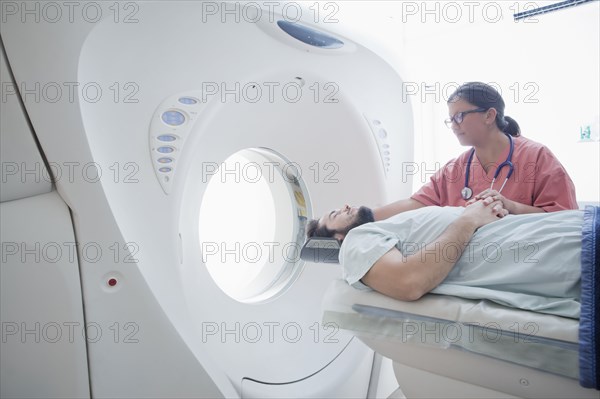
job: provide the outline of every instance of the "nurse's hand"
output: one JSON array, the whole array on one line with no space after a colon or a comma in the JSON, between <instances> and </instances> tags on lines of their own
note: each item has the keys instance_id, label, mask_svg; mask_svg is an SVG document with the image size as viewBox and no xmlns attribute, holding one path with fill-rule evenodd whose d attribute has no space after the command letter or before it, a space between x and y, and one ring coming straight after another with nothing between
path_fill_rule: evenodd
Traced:
<instances>
[{"instance_id":1,"label":"nurse's hand","mask_svg":"<svg viewBox=\"0 0 600 399\"><path fill-rule=\"evenodd\" d=\"M461 217L471 222L475 228L477 228L497 220L507 215L508 211L503 206L500 200L494 200L489 196L484 199L472 203L466 207Z\"/></svg>"},{"instance_id":2,"label":"nurse's hand","mask_svg":"<svg viewBox=\"0 0 600 399\"><path fill-rule=\"evenodd\" d=\"M487 189L476 195L470 200L465 205L468 206L477 201L485 199L490 198L494 201L500 201L504 209L511 213L511 209L512 207L513 201L509 200L502 195L496 190Z\"/></svg>"}]
</instances>

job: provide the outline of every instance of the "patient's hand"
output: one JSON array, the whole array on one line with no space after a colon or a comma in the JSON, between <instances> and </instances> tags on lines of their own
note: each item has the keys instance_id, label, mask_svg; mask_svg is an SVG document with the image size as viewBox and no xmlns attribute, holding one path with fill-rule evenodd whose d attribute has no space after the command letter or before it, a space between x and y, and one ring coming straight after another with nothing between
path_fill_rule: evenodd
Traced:
<instances>
[{"instance_id":1,"label":"patient's hand","mask_svg":"<svg viewBox=\"0 0 600 399\"><path fill-rule=\"evenodd\" d=\"M487 198L473 202L466 207L461 217L462 218L469 221L476 229L499 219L507 215L508 211L503 206L502 201L493 199L492 197L485 197Z\"/></svg>"},{"instance_id":2,"label":"patient's hand","mask_svg":"<svg viewBox=\"0 0 600 399\"><path fill-rule=\"evenodd\" d=\"M476 195L470 200L466 204L467 206L480 200L488 198L492 198L493 200L497 200L501 202L503 207L504 208L511 213L510 210L514 202L505 197L499 192L495 190L491 189L487 189Z\"/></svg>"}]
</instances>

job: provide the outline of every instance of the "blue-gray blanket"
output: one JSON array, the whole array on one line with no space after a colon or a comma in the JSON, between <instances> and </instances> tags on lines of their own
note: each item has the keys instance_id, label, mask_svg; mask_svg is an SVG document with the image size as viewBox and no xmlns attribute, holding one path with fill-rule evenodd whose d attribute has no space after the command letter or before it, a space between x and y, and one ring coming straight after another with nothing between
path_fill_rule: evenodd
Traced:
<instances>
[{"instance_id":1,"label":"blue-gray blanket","mask_svg":"<svg viewBox=\"0 0 600 399\"><path fill-rule=\"evenodd\" d=\"M580 376L580 383L583 387L599 389L600 377L600 355L598 351L600 344L600 227L600 207L587 206L585 210L582 232L581 277L581 310L579 334L580 345L579 350Z\"/></svg>"}]
</instances>

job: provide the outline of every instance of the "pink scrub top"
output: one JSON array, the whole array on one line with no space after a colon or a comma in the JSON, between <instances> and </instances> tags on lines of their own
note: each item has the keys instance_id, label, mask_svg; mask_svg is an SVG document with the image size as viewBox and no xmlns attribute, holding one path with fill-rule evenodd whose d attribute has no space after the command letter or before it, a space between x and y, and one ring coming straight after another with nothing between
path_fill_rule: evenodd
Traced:
<instances>
[{"instance_id":1,"label":"pink scrub top","mask_svg":"<svg viewBox=\"0 0 600 399\"><path fill-rule=\"evenodd\" d=\"M548 148L543 145L520 136L513 137L514 149L512 160L514 171L501 192L504 197L520 203L541 208L547 212L574 209L578 209L574 184L564 168ZM459 157L450 161L433 175L428 183L415 193L411 198L427 206L435 205L440 206L464 206L467 201L462 198L461 193L465 183L465 175L470 149ZM489 189L497 166L506 160L509 152L509 145L505 150L496 163L490 166L487 174L474 154L470 169L469 186L473 191L474 196L485 190ZM504 166L494 184L494 190L499 190L502 185L509 170Z\"/></svg>"}]
</instances>

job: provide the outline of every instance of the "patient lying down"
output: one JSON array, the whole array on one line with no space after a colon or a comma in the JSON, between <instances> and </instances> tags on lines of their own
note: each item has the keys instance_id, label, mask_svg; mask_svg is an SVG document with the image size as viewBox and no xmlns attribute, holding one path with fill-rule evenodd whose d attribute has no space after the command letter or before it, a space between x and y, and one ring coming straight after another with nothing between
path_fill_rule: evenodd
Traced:
<instances>
[{"instance_id":1,"label":"patient lying down","mask_svg":"<svg viewBox=\"0 0 600 399\"><path fill-rule=\"evenodd\" d=\"M416 300L428 292L474 299L488 299L508 306L579 319L580 307L580 273L582 211L568 211L519 215L507 215L500 202L488 198L465 207L426 207L396 215L386 220L374 222L371 210L366 207L346 207L331 212L309 223L307 236L335 237L342 242L339 258L347 282L358 289L372 289L394 298L409 301Z\"/></svg>"}]
</instances>

